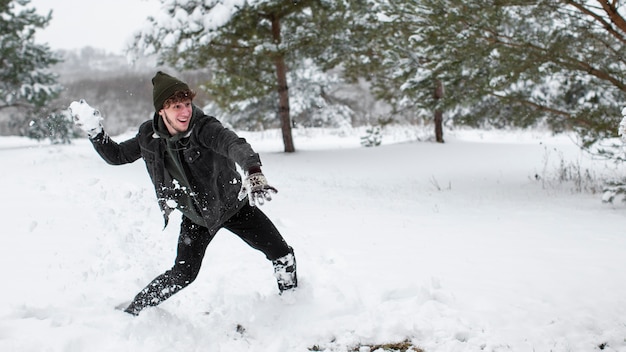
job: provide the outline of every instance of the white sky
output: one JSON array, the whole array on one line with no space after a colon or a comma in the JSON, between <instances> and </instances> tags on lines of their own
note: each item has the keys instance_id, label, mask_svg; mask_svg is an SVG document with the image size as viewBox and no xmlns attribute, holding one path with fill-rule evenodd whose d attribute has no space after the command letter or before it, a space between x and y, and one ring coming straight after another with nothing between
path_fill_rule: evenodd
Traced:
<instances>
[{"instance_id":1,"label":"white sky","mask_svg":"<svg viewBox=\"0 0 626 352\"><path fill-rule=\"evenodd\" d=\"M36 33L36 41L40 43L48 43L53 50L60 49L74 49L89 46L106 50L113 53L122 54L127 42L134 32L146 25L147 16L153 16L159 13L161 2L156 0L31 0L29 7L35 7L40 14L47 14L49 10L53 11L51 20L46 28Z\"/></svg>"}]
</instances>

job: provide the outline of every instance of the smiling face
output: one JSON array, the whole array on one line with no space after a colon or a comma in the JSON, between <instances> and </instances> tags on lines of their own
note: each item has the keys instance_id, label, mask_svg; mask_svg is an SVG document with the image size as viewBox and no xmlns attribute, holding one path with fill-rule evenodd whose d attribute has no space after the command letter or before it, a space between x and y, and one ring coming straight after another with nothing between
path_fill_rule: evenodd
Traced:
<instances>
[{"instance_id":1,"label":"smiling face","mask_svg":"<svg viewBox=\"0 0 626 352\"><path fill-rule=\"evenodd\" d=\"M185 133L188 129L192 114L192 103L191 99L184 99L182 101L171 103L159 111L159 114L162 118L169 133L173 136L179 133Z\"/></svg>"}]
</instances>

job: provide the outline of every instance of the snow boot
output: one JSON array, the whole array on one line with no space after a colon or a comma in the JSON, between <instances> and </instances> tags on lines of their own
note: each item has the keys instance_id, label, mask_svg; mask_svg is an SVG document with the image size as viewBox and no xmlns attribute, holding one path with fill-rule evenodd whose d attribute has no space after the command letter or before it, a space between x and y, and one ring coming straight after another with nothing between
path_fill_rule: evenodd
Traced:
<instances>
[{"instance_id":1,"label":"snow boot","mask_svg":"<svg viewBox=\"0 0 626 352\"><path fill-rule=\"evenodd\" d=\"M139 306L134 302L132 302L124 309L122 310L126 313L130 314L134 316L138 316L139 314L144 308Z\"/></svg>"},{"instance_id":2,"label":"snow boot","mask_svg":"<svg viewBox=\"0 0 626 352\"><path fill-rule=\"evenodd\" d=\"M293 249L290 249L290 253L284 256L272 261L274 269L274 276L276 277L279 289L281 294L285 291L293 289L297 287L297 282L296 261Z\"/></svg>"}]
</instances>

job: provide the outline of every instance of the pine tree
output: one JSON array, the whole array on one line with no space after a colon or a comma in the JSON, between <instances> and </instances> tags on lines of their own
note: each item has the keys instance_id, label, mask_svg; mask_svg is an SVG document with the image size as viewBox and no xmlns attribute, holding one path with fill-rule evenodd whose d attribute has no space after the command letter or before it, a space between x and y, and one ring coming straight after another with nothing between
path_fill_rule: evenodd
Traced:
<instances>
[{"instance_id":1,"label":"pine tree","mask_svg":"<svg viewBox=\"0 0 626 352\"><path fill-rule=\"evenodd\" d=\"M427 116L437 110L444 111L458 124L525 127L540 124L549 125L554 131L575 130L580 137L582 146L589 148L601 141L616 136L616 118L626 96L626 5L621 1L579 0L371 0L375 4L372 11L381 21L365 33L370 45L361 54L369 60L350 60L348 72L354 76L359 75L370 78L379 96L394 105L396 112L410 111ZM433 92L440 83L446 92L436 100Z\"/></svg>"},{"instance_id":2,"label":"pine tree","mask_svg":"<svg viewBox=\"0 0 626 352\"><path fill-rule=\"evenodd\" d=\"M578 132L587 147L599 140L616 135L614 116L618 115L620 102L626 97L626 61L622 53L626 51L626 26L618 25L624 19L616 12L620 2L589 1L516 0L512 1L496 0L489 4L482 1L447 1L443 4L437 1L425 0L439 12L436 17L429 13L430 25L422 31L423 39L445 41L440 50L429 50L429 55L436 53L441 60L430 65L436 74L446 77L452 90L448 104L462 102L465 109L457 115L467 123L487 122L497 125L511 124L525 127L543 121L557 131L572 129Z\"/></svg>"},{"instance_id":3,"label":"pine tree","mask_svg":"<svg viewBox=\"0 0 626 352\"><path fill-rule=\"evenodd\" d=\"M281 122L285 152L295 151L291 133L293 108L297 109L296 113L308 110L314 115L316 109L328 105L332 113L344 117L350 114L349 109L336 101L326 99L324 94L333 83L333 78L325 74L340 62L335 58L345 45L343 34L353 6L364 6L365 1L283 0L265 0L234 2L190 0L183 3L172 0L162 0L166 17L150 19L152 27L138 34L135 41L135 48L144 53L157 52L162 61L181 69L209 68L214 78L205 87L221 108L240 115L254 115L261 119L271 119L277 116ZM300 91L303 95L293 95Z\"/></svg>"},{"instance_id":4,"label":"pine tree","mask_svg":"<svg viewBox=\"0 0 626 352\"><path fill-rule=\"evenodd\" d=\"M58 94L60 87L57 83L57 76L47 69L59 61L46 45L35 44L34 37L37 29L45 28L51 18L51 14L44 16L37 15L34 8L28 8L29 0L0 0L0 110L10 111L18 118L12 119L18 126L22 134L26 135L32 120L45 119L54 112L45 105Z\"/></svg>"},{"instance_id":5,"label":"pine tree","mask_svg":"<svg viewBox=\"0 0 626 352\"><path fill-rule=\"evenodd\" d=\"M424 12L428 11L419 0L371 0L369 8L360 8L361 12L358 17L362 19L357 28L352 31L349 42L354 43L354 47L345 54L345 75L353 81L364 78L372 84L371 89L377 98L389 103L393 109L392 113L395 118L405 116L409 120L432 120L435 124L435 137L438 142L443 142L443 112L440 106L445 91L444 82L436 77L427 66L427 62L436 58L427 56L428 45L440 45L441 43L426 43L417 39L417 34L425 24Z\"/></svg>"}]
</instances>

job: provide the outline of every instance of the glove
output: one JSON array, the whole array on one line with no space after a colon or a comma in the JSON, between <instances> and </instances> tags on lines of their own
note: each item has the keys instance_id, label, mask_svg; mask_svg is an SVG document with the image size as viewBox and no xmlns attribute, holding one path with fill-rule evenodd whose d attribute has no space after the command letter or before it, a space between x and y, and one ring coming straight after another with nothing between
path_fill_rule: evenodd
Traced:
<instances>
[{"instance_id":1,"label":"glove","mask_svg":"<svg viewBox=\"0 0 626 352\"><path fill-rule=\"evenodd\" d=\"M264 175L260 172L256 172L246 176L243 181L241 190L237 198L241 201L247 196L249 200L249 204L252 206L259 205L263 205L267 201L272 201L271 193L277 193L277 189L269 185Z\"/></svg>"},{"instance_id":2,"label":"glove","mask_svg":"<svg viewBox=\"0 0 626 352\"><path fill-rule=\"evenodd\" d=\"M81 99L79 102L73 101L68 108L70 115L71 115L75 125L88 134L91 139L103 131L101 122L103 119L101 116L100 111L89 106L85 100Z\"/></svg>"}]
</instances>

